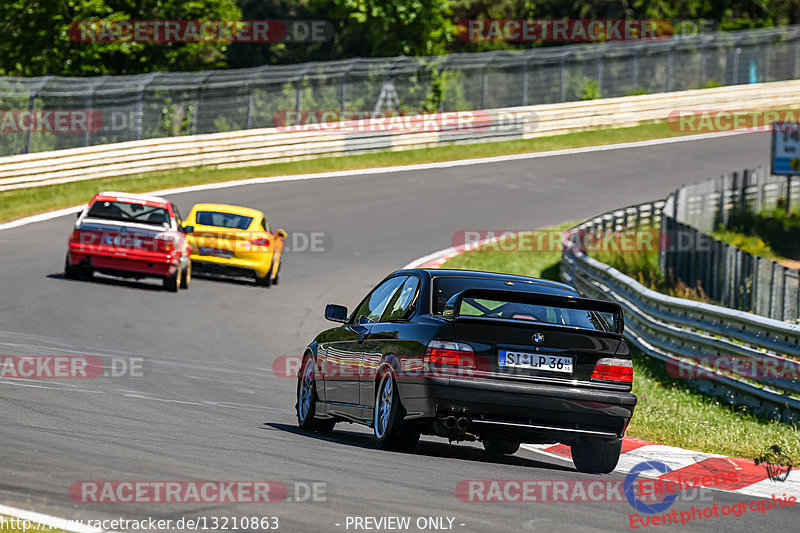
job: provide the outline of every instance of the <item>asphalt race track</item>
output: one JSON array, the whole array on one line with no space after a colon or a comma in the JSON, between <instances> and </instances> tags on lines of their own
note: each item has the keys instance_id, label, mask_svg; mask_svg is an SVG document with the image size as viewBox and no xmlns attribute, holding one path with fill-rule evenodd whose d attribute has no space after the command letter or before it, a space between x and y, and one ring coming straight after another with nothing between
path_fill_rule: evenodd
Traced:
<instances>
[{"instance_id":1,"label":"asphalt race track","mask_svg":"<svg viewBox=\"0 0 800 533\"><path fill-rule=\"evenodd\" d=\"M174 197L184 215L195 202L208 201L246 205L264 210L273 226L297 232L327 232L332 245L325 251L287 254L279 286L266 289L249 284L194 278L190 290L171 295L156 282L129 282L96 276L93 282L62 279L66 240L74 217L70 216L0 232L0 355L87 355L144 359L144 377L55 380L0 380L0 502L69 518L248 516L279 516L281 532L346 531L347 516L451 516L454 530L467 532L524 531L628 531L628 503L471 503L457 499L456 484L469 479L583 480L568 461L550 460L524 449L505 461L489 461L477 444L448 445L444 440L425 438L414 455L382 452L371 447L368 429L341 423L329 438L298 432L294 412L295 380L276 376L271 366L278 356L298 355L317 332L330 326L321 316L325 303L337 302L351 307L384 275L418 257L451 245L452 234L463 229L529 229L586 217L614 208L660 198L680 185L768 160L769 134L747 134L708 140L435 170L276 183L181 194ZM69 498L69 486L79 480L273 480L285 483L293 500L295 483L325 482L325 502L220 505L186 504L76 504ZM795 531L796 509L705 520L683 526L686 531ZM714 491L713 502L677 502L675 509L750 501L755 498ZM620 473L602 479L624 479Z\"/></svg>"}]
</instances>

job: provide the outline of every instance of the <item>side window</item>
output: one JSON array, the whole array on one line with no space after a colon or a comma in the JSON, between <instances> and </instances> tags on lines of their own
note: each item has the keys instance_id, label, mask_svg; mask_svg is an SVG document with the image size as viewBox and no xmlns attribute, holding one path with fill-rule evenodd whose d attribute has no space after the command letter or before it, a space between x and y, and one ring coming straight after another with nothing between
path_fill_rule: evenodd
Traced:
<instances>
[{"instance_id":1,"label":"side window","mask_svg":"<svg viewBox=\"0 0 800 533\"><path fill-rule=\"evenodd\" d=\"M261 218L261 226L263 230L269 232L269 226L267 223L265 218Z\"/></svg>"},{"instance_id":2,"label":"side window","mask_svg":"<svg viewBox=\"0 0 800 533\"><path fill-rule=\"evenodd\" d=\"M415 276L409 276L388 306L382 317L382 321L400 320L406 318L410 309L416 300L416 296L419 285L419 279Z\"/></svg>"},{"instance_id":3,"label":"side window","mask_svg":"<svg viewBox=\"0 0 800 533\"><path fill-rule=\"evenodd\" d=\"M406 280L407 276L397 276L386 281L374 289L360 305L353 317L353 322L357 324L378 322L387 306L397 292Z\"/></svg>"}]
</instances>

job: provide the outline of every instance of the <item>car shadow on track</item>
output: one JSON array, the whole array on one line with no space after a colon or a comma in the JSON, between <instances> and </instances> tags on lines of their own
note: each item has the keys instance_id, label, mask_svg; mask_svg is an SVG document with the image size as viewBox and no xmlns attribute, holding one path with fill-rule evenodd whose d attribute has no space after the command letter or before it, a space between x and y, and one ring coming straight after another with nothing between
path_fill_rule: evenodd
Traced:
<instances>
[{"instance_id":1,"label":"car shadow on track","mask_svg":"<svg viewBox=\"0 0 800 533\"><path fill-rule=\"evenodd\" d=\"M482 448L425 440L421 440L412 454L432 457L436 457L468 461L546 469L550 470L575 472L575 470L568 466L535 460L517 455L496 457L486 454ZM295 426L283 424L265 422L261 429L268 430L278 430L309 438L337 443L359 448L370 449L378 451L373 442L371 435L365 433L336 429L331 434L323 434L304 431Z\"/></svg>"},{"instance_id":2,"label":"car shadow on track","mask_svg":"<svg viewBox=\"0 0 800 533\"><path fill-rule=\"evenodd\" d=\"M204 272L197 272L193 271L192 276L195 279L201 279L205 281L209 281L226 283L238 285L261 288L257 286L252 278L236 277L231 277L206 273Z\"/></svg>"},{"instance_id":3,"label":"car shadow on track","mask_svg":"<svg viewBox=\"0 0 800 533\"><path fill-rule=\"evenodd\" d=\"M95 274L91 278L71 279L67 280L63 273L48 274L46 277L50 279L54 279L76 283L82 283L103 285L120 287L132 289L154 291L159 292L166 291L160 280L152 279L150 283L123 278L118 278Z\"/></svg>"}]
</instances>

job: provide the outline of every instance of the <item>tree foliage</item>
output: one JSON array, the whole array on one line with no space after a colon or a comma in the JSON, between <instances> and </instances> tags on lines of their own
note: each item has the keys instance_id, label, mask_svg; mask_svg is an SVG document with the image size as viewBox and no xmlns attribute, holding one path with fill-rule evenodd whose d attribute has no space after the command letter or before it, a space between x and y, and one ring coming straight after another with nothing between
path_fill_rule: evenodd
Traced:
<instances>
[{"instance_id":1,"label":"tree foliage","mask_svg":"<svg viewBox=\"0 0 800 533\"><path fill-rule=\"evenodd\" d=\"M73 22L87 20L165 20L182 19L237 20L242 15L234 0L26 0L6 0L6 5L0 12L0 75L15 76L131 74L161 70L200 70L225 66L225 42L168 43L110 42L77 42L71 39L69 29Z\"/></svg>"},{"instance_id":2,"label":"tree foliage","mask_svg":"<svg viewBox=\"0 0 800 533\"><path fill-rule=\"evenodd\" d=\"M703 19L716 22L720 29L728 30L800 23L800 0L396 0L178 0L5 0L0 13L0 75L10 76L131 74L160 70L180 71L290 63L357 57L417 56L502 49L559 45L554 43L467 42L456 38L455 22L465 19L490 18L624 18ZM201 42L192 43L76 42L70 39L68 30L72 22L83 20L159 20L163 19L216 20L240 20L279 19L329 20L335 27L335 38L325 43L247 43Z\"/></svg>"}]
</instances>

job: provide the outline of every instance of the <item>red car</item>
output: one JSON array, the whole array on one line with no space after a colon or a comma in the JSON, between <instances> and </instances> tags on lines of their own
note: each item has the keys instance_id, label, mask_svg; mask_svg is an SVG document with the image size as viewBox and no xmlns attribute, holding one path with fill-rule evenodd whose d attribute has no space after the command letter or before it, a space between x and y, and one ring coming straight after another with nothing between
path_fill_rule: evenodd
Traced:
<instances>
[{"instance_id":1,"label":"red car","mask_svg":"<svg viewBox=\"0 0 800 533\"><path fill-rule=\"evenodd\" d=\"M178 288L188 288L191 276L190 248L187 242L179 212L173 203L160 197L114 192L103 192L97 194L83 211L79 213L74 229L68 241L68 250L65 267L65 277L69 279L86 278L97 272L128 278L156 277L163 279L164 287L173 292L177 292Z\"/></svg>"}]
</instances>

